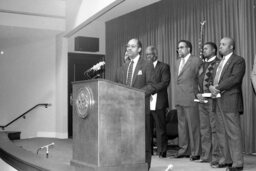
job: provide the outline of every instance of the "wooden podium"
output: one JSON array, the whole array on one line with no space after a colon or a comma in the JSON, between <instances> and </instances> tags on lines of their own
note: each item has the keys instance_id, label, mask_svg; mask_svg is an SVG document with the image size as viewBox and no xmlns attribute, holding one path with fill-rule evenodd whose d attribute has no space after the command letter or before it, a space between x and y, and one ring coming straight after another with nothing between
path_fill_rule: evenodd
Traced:
<instances>
[{"instance_id":1,"label":"wooden podium","mask_svg":"<svg viewBox=\"0 0 256 171\"><path fill-rule=\"evenodd\" d=\"M145 162L145 95L144 91L128 87L103 79L99 79L95 80L90 80L73 83L73 157L71 164L84 171L147 171L148 169L147 165Z\"/></svg>"}]
</instances>

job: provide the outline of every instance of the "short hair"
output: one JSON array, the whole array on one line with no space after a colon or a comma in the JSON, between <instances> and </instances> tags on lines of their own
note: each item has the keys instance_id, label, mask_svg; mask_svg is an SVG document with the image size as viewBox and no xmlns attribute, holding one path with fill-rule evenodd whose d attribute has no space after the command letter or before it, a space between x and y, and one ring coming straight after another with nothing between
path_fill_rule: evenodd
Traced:
<instances>
[{"instance_id":1,"label":"short hair","mask_svg":"<svg viewBox=\"0 0 256 171\"><path fill-rule=\"evenodd\" d=\"M213 42L207 42L203 45L210 45L214 50L215 48L215 56L217 53L217 45Z\"/></svg>"},{"instance_id":2,"label":"short hair","mask_svg":"<svg viewBox=\"0 0 256 171\"><path fill-rule=\"evenodd\" d=\"M182 42L185 43L188 48L190 48L190 53L192 53L192 43L190 41L186 40L180 40L178 43L178 44Z\"/></svg>"},{"instance_id":3,"label":"short hair","mask_svg":"<svg viewBox=\"0 0 256 171\"><path fill-rule=\"evenodd\" d=\"M152 45L150 45L146 48L149 48L152 52L154 55L154 56L158 56L158 52L156 47Z\"/></svg>"}]
</instances>

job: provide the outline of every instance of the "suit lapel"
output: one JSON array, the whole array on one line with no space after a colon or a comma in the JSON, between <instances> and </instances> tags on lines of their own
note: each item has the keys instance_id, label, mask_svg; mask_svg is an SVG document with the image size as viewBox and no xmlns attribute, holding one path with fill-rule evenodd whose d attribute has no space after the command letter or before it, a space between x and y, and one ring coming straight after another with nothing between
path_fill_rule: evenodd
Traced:
<instances>
[{"instance_id":1,"label":"suit lapel","mask_svg":"<svg viewBox=\"0 0 256 171\"><path fill-rule=\"evenodd\" d=\"M177 80L179 75L177 74L179 74L178 70L179 72L179 67L181 60L181 58L179 58L176 63L176 75L175 73Z\"/></svg>"},{"instance_id":2,"label":"suit lapel","mask_svg":"<svg viewBox=\"0 0 256 171\"><path fill-rule=\"evenodd\" d=\"M142 62L142 58L141 55L136 66L135 70L133 74L132 82L132 86L133 86L135 81L137 77L137 75L141 67Z\"/></svg>"},{"instance_id":3,"label":"suit lapel","mask_svg":"<svg viewBox=\"0 0 256 171\"><path fill-rule=\"evenodd\" d=\"M185 70L189 68L188 67L190 64L192 60L192 56L190 54L189 58L183 67L179 75L178 76L178 77L182 75ZM181 59L180 60L181 62ZM180 63L180 62L179 61L179 63Z\"/></svg>"}]
</instances>

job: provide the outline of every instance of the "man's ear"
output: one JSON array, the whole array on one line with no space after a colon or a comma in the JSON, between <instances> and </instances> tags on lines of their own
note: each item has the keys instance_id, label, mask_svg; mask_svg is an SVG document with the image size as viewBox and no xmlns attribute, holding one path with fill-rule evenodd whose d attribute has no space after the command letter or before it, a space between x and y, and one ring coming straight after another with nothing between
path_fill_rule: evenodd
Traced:
<instances>
[{"instance_id":1,"label":"man's ear","mask_svg":"<svg viewBox=\"0 0 256 171\"><path fill-rule=\"evenodd\" d=\"M138 50L140 54L141 52L142 48L140 47Z\"/></svg>"}]
</instances>

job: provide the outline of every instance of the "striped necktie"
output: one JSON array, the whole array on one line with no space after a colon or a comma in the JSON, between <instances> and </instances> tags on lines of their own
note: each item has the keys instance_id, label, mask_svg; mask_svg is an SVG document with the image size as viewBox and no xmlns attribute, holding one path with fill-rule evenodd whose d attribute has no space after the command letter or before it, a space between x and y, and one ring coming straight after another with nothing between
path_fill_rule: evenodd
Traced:
<instances>
[{"instance_id":1,"label":"striped necktie","mask_svg":"<svg viewBox=\"0 0 256 171\"><path fill-rule=\"evenodd\" d=\"M127 72L126 85L131 86L132 80L133 66L134 62L132 59L131 61L128 68Z\"/></svg>"}]
</instances>

